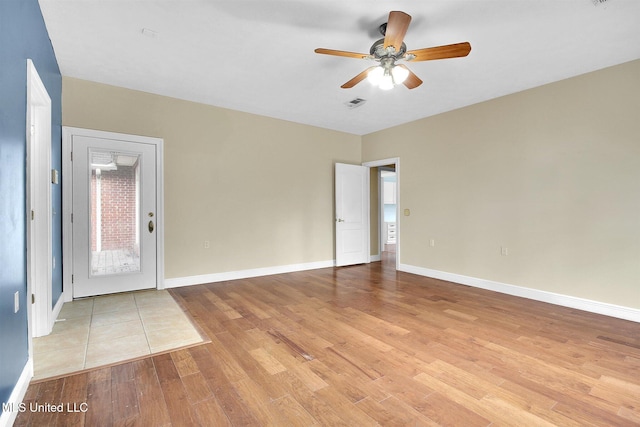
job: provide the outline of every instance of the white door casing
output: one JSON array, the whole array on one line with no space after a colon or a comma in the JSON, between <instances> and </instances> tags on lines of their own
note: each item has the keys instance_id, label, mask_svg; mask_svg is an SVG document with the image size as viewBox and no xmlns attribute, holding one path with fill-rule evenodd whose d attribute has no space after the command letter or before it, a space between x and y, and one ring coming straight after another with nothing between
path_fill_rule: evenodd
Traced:
<instances>
[{"instance_id":1,"label":"white door casing","mask_svg":"<svg viewBox=\"0 0 640 427\"><path fill-rule=\"evenodd\" d=\"M64 213L63 234L68 239L65 248L65 300L71 300L69 288L73 289L73 298L152 288L163 289L163 254L162 139L156 138L63 127L63 150L66 179L63 183L69 197L65 199L67 209ZM97 191L102 182L105 190L108 182L104 180L109 173L121 170L128 166L131 175L128 183L135 187L135 207L131 202L127 208L130 214L135 211L135 243L131 252L136 256L126 258L124 264L113 262L117 269L96 270L95 262L92 268L92 257L105 256L115 258L118 251L110 251L106 244L101 247L100 225L102 208L101 192ZM113 160L110 167L103 165L105 156ZM91 203L95 208L91 213Z\"/></svg>"},{"instance_id":2,"label":"white door casing","mask_svg":"<svg viewBox=\"0 0 640 427\"><path fill-rule=\"evenodd\" d=\"M27 115L26 119L27 187L27 281L28 285L26 299L29 309L30 336L37 337L47 335L51 332L54 321L52 302L52 233L51 170L51 99L32 61L27 59Z\"/></svg>"},{"instance_id":3,"label":"white door casing","mask_svg":"<svg viewBox=\"0 0 640 427\"><path fill-rule=\"evenodd\" d=\"M365 166L335 163L335 224L336 266L343 266L370 262L369 261L369 169Z\"/></svg>"}]
</instances>

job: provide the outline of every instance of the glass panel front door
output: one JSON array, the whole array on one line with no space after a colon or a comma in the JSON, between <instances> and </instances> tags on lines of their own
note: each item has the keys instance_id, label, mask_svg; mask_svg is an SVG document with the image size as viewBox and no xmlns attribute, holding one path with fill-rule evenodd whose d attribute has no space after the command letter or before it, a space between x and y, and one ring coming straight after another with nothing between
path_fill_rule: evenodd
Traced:
<instances>
[{"instance_id":1,"label":"glass panel front door","mask_svg":"<svg viewBox=\"0 0 640 427\"><path fill-rule=\"evenodd\" d=\"M156 193L156 144L139 141L144 137L108 133L104 136L74 136L72 141L73 161L73 217L72 221L73 237L73 298L153 288L157 286Z\"/></svg>"}]
</instances>

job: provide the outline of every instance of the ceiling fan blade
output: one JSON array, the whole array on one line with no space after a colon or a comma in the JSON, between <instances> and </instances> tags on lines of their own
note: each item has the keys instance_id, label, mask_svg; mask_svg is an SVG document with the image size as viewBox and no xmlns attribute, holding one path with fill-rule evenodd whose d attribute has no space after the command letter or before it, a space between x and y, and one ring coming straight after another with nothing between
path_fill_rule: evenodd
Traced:
<instances>
[{"instance_id":1,"label":"ceiling fan blade","mask_svg":"<svg viewBox=\"0 0 640 427\"><path fill-rule=\"evenodd\" d=\"M385 49L392 45L395 48L396 52L400 51L403 41L411 20L411 16L401 11L392 11L389 15L385 33L384 44Z\"/></svg>"},{"instance_id":2,"label":"ceiling fan blade","mask_svg":"<svg viewBox=\"0 0 640 427\"><path fill-rule=\"evenodd\" d=\"M419 86L424 82L414 74L409 68L402 64L400 64L396 65L405 69L410 73L403 83L408 89L413 89Z\"/></svg>"},{"instance_id":3,"label":"ceiling fan blade","mask_svg":"<svg viewBox=\"0 0 640 427\"><path fill-rule=\"evenodd\" d=\"M419 61L435 60L467 56L471 50L471 45L467 41L462 43L459 43L415 50L407 51L405 55L405 59L409 55L414 55L415 58L406 60L414 62Z\"/></svg>"},{"instance_id":4,"label":"ceiling fan blade","mask_svg":"<svg viewBox=\"0 0 640 427\"><path fill-rule=\"evenodd\" d=\"M351 88L366 78L368 74L368 72L378 67L374 66L368 68L354 77L350 80L345 83L340 87L344 89Z\"/></svg>"},{"instance_id":5,"label":"ceiling fan blade","mask_svg":"<svg viewBox=\"0 0 640 427\"><path fill-rule=\"evenodd\" d=\"M345 51L328 49L322 48L318 48L314 50L314 52L320 54L332 55L334 56L349 57L359 59L364 59L370 56L367 54L358 53Z\"/></svg>"}]
</instances>

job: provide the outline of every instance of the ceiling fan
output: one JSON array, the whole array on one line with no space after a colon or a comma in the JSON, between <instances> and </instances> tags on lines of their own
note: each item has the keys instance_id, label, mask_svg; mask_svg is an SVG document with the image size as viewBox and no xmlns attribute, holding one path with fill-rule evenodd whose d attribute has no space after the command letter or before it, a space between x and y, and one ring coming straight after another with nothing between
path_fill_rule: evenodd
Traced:
<instances>
[{"instance_id":1,"label":"ceiling fan","mask_svg":"<svg viewBox=\"0 0 640 427\"><path fill-rule=\"evenodd\" d=\"M315 49L315 53L338 56L374 60L380 64L370 67L357 75L342 85L344 89L351 88L366 78L374 84L385 90L390 89L396 85L402 83L409 89L416 88L424 82L403 64L396 64L397 61L402 59L409 62L413 62L461 57L467 56L472 49L470 43L466 42L407 51L406 45L403 41L411 20L411 16L401 11L391 11L387 23L381 25L379 29L384 38L377 41L371 46L369 54L358 53L321 48Z\"/></svg>"}]
</instances>

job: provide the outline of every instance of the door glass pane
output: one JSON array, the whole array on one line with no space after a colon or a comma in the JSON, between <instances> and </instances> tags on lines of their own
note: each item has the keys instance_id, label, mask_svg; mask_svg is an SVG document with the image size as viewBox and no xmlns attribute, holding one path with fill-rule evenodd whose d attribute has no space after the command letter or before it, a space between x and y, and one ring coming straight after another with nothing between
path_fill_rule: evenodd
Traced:
<instances>
[{"instance_id":1,"label":"door glass pane","mask_svg":"<svg viewBox=\"0 0 640 427\"><path fill-rule=\"evenodd\" d=\"M140 272L140 199L139 164L140 156L136 154L91 149L89 153L91 166L90 183L90 252L90 276L98 276L136 272Z\"/></svg>"}]
</instances>

